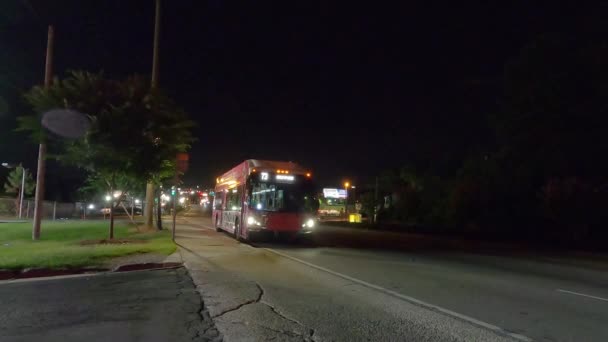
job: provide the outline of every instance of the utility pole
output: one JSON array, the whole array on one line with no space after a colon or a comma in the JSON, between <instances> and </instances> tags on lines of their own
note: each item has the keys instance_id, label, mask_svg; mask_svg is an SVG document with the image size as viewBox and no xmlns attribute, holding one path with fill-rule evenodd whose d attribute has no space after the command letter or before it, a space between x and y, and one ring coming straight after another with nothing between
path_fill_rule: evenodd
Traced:
<instances>
[{"instance_id":1,"label":"utility pole","mask_svg":"<svg viewBox=\"0 0 608 342\"><path fill-rule=\"evenodd\" d=\"M154 91L158 86L159 68L159 49L160 27L161 5L161 0L155 0L155 24L154 31L153 54L152 72L151 87Z\"/></svg>"},{"instance_id":2,"label":"utility pole","mask_svg":"<svg viewBox=\"0 0 608 342\"><path fill-rule=\"evenodd\" d=\"M178 196L177 187L178 181L179 183L177 172L176 173L174 181L176 185L175 186L175 195L173 196L172 211L172 241L175 242L176 232L176 204Z\"/></svg>"},{"instance_id":3,"label":"utility pole","mask_svg":"<svg viewBox=\"0 0 608 342\"><path fill-rule=\"evenodd\" d=\"M37 170L37 177L35 193L35 197L34 214L32 236L32 240L38 240L40 236L41 220L42 216L45 185L46 157L46 144L43 138L39 146L39 150ZM51 87L52 79L53 49L54 47L54 27L50 24L48 28L47 46L45 68L45 77L44 84L45 88Z\"/></svg>"},{"instance_id":4,"label":"utility pole","mask_svg":"<svg viewBox=\"0 0 608 342\"><path fill-rule=\"evenodd\" d=\"M158 88L159 68L159 49L160 27L161 4L160 0L155 0L155 25L154 29L153 52L152 68L151 87L152 93ZM153 217L154 195L155 191L154 182L148 181L146 185L146 201L144 213L146 224L146 226L151 227L153 226ZM160 217L160 212L156 213L159 217L158 222L159 225L158 230L162 229L162 220Z\"/></svg>"},{"instance_id":5,"label":"utility pole","mask_svg":"<svg viewBox=\"0 0 608 342\"><path fill-rule=\"evenodd\" d=\"M377 219L378 203L378 177L376 176L375 182L374 201L374 213L373 217L374 223L377 223Z\"/></svg>"}]
</instances>

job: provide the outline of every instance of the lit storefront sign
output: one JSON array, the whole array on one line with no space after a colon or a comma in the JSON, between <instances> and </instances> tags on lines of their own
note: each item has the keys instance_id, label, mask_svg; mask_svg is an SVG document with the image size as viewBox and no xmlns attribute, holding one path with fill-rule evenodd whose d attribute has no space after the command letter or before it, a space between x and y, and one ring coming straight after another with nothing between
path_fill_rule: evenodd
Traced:
<instances>
[{"instance_id":1,"label":"lit storefront sign","mask_svg":"<svg viewBox=\"0 0 608 342\"><path fill-rule=\"evenodd\" d=\"M346 198L347 194L346 190L342 189L326 188L323 189L323 194L325 198Z\"/></svg>"}]
</instances>

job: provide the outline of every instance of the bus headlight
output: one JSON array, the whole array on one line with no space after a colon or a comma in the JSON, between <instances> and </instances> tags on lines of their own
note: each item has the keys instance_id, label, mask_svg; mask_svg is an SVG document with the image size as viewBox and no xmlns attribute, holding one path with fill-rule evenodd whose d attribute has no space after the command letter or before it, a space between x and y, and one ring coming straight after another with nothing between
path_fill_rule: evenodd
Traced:
<instances>
[{"instance_id":1,"label":"bus headlight","mask_svg":"<svg viewBox=\"0 0 608 342\"><path fill-rule=\"evenodd\" d=\"M261 224L259 220L254 216L248 216L247 221L248 226L251 226L255 225L260 226Z\"/></svg>"},{"instance_id":2,"label":"bus headlight","mask_svg":"<svg viewBox=\"0 0 608 342\"><path fill-rule=\"evenodd\" d=\"M307 228L313 228L315 223L313 219L308 219L305 224Z\"/></svg>"}]
</instances>

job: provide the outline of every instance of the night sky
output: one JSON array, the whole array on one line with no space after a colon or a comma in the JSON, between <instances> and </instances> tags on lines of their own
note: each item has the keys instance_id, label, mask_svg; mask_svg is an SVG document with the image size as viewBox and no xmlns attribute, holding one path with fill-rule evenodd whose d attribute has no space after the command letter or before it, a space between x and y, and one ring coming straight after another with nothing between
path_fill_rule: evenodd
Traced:
<instances>
[{"instance_id":1,"label":"night sky","mask_svg":"<svg viewBox=\"0 0 608 342\"><path fill-rule=\"evenodd\" d=\"M360 183L386 168L408 164L441 164L449 171L467 151L485 149L491 135L485 117L498 107L504 63L516 56L522 47L539 33L564 30L585 20L585 16L597 12L595 5L560 7L554 1L547 7L527 1L480 2L434 1L402 1L392 6L373 3L291 1L271 2L249 1L163 1L160 85L199 123L186 181L195 184L210 184L220 172L245 159L252 158L296 161L311 168L322 185L337 185L346 178ZM152 0L55 0L3 0L0 11L0 159L23 161L30 167L35 167L36 147L10 131L14 128L14 117L27 110L19 101L18 92L42 82L47 23L56 25L55 72L60 76L68 69L103 70L109 76L120 77L133 73L150 74L154 7Z\"/></svg>"}]
</instances>

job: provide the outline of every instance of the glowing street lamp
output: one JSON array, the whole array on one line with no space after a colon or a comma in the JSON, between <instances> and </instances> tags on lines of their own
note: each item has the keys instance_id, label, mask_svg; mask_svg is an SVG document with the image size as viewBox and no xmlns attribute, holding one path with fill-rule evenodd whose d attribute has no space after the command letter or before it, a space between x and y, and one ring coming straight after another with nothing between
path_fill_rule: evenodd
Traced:
<instances>
[{"instance_id":1,"label":"glowing street lamp","mask_svg":"<svg viewBox=\"0 0 608 342\"><path fill-rule=\"evenodd\" d=\"M346 181L344 184L344 188L346 193L345 196L345 212L347 219L348 217L348 189L350 186L350 182Z\"/></svg>"},{"instance_id":2,"label":"glowing street lamp","mask_svg":"<svg viewBox=\"0 0 608 342\"><path fill-rule=\"evenodd\" d=\"M105 197L105 201L107 202L111 201L112 197L110 195L106 195Z\"/></svg>"}]
</instances>

